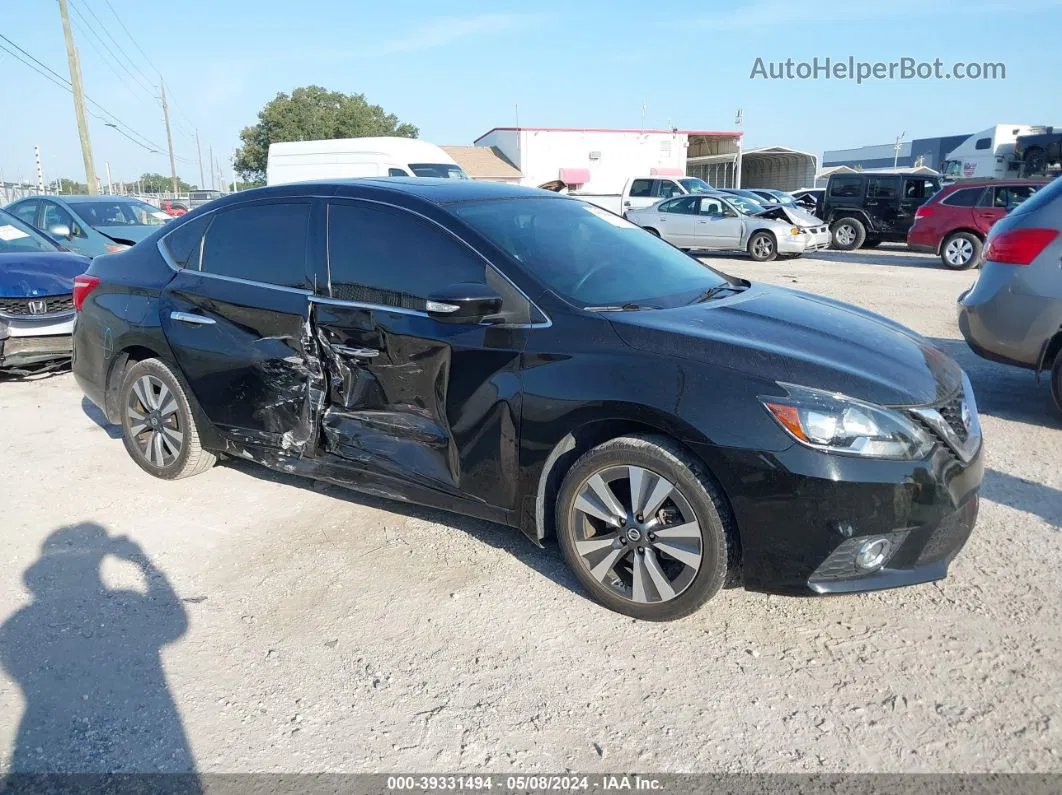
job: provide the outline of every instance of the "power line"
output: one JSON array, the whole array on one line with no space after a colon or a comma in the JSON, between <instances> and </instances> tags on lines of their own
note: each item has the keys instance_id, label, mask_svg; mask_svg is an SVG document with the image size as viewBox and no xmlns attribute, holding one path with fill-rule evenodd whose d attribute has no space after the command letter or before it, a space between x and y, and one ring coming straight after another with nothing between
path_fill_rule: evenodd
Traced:
<instances>
[{"instance_id":1,"label":"power line","mask_svg":"<svg viewBox=\"0 0 1062 795\"><path fill-rule=\"evenodd\" d=\"M114 53L77 6L70 0L68 0L70 7L80 19L88 31L103 48L112 61L129 76L140 89L146 90L150 97L152 94L153 88L148 84L146 88L144 84L138 82L136 77ZM96 46L92 39L88 39L93 48L100 52ZM121 76L115 73L122 81ZM107 65L110 66L109 60Z\"/></svg>"},{"instance_id":2,"label":"power line","mask_svg":"<svg viewBox=\"0 0 1062 795\"><path fill-rule=\"evenodd\" d=\"M9 50L4 49L19 61L39 74L67 91L72 92L72 88L68 80L60 75L52 69L1 33L0 38L16 49L20 53L33 62L35 66ZM137 142L141 147L150 150L161 151L161 147L136 131L100 104L86 95L85 99L109 117L115 122L146 143ZM107 124L106 119L90 111L91 115ZM43 68L44 72L40 71L36 66Z\"/></svg>"},{"instance_id":3,"label":"power line","mask_svg":"<svg viewBox=\"0 0 1062 795\"><path fill-rule=\"evenodd\" d=\"M105 57L103 52L92 39L88 35L84 35L86 30L82 25L72 20L72 24L95 51L100 54L102 60L111 72L135 100L141 101L142 97L130 85L127 79L122 76L114 66L110 60ZM76 11L76 7L70 6L72 8ZM139 88L139 84L135 85Z\"/></svg>"}]
</instances>

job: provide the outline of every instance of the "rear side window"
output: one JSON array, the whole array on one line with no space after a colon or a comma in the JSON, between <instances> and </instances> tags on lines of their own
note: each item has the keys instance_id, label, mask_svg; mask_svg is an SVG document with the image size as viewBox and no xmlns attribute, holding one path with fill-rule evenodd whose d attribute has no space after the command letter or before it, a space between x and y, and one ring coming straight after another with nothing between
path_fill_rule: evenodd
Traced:
<instances>
[{"instance_id":1,"label":"rear side window","mask_svg":"<svg viewBox=\"0 0 1062 795\"><path fill-rule=\"evenodd\" d=\"M1056 178L1052 182L1036 191L1033 195L1013 210L1010 214L1015 216L1035 212L1046 207L1054 202L1062 196L1062 178Z\"/></svg>"},{"instance_id":2,"label":"rear side window","mask_svg":"<svg viewBox=\"0 0 1062 795\"><path fill-rule=\"evenodd\" d=\"M657 182L655 195L661 198L669 198L673 196L683 194L684 190L676 183L670 180L661 180Z\"/></svg>"},{"instance_id":3,"label":"rear side window","mask_svg":"<svg viewBox=\"0 0 1062 795\"><path fill-rule=\"evenodd\" d=\"M908 199L925 200L935 194L939 189L939 183L931 179L914 178L904 179L903 188L903 198Z\"/></svg>"},{"instance_id":4,"label":"rear side window","mask_svg":"<svg viewBox=\"0 0 1062 795\"><path fill-rule=\"evenodd\" d=\"M182 224L172 232L164 237L162 242L174 264L180 268L199 270L202 238L213 216L208 214L196 218Z\"/></svg>"},{"instance_id":5,"label":"rear side window","mask_svg":"<svg viewBox=\"0 0 1062 795\"><path fill-rule=\"evenodd\" d=\"M646 179L638 179L633 182L630 189L629 195L636 198L651 197L653 185L653 181Z\"/></svg>"},{"instance_id":6,"label":"rear side window","mask_svg":"<svg viewBox=\"0 0 1062 795\"><path fill-rule=\"evenodd\" d=\"M36 226L38 206L40 202L31 200L9 209L10 212L25 222L31 225Z\"/></svg>"},{"instance_id":7,"label":"rear side window","mask_svg":"<svg viewBox=\"0 0 1062 795\"><path fill-rule=\"evenodd\" d=\"M698 200L687 196L686 198L678 199L671 201L666 204L667 208L667 212L683 214L695 214L695 204Z\"/></svg>"},{"instance_id":8,"label":"rear side window","mask_svg":"<svg viewBox=\"0 0 1062 795\"><path fill-rule=\"evenodd\" d=\"M246 205L216 213L202 247L202 272L288 287L309 288L306 272L310 202L291 202Z\"/></svg>"},{"instance_id":9,"label":"rear side window","mask_svg":"<svg viewBox=\"0 0 1062 795\"><path fill-rule=\"evenodd\" d=\"M872 178L868 180L867 197L871 198L890 199L896 198L897 194L898 181L896 179L884 178Z\"/></svg>"},{"instance_id":10,"label":"rear side window","mask_svg":"<svg viewBox=\"0 0 1062 795\"><path fill-rule=\"evenodd\" d=\"M426 297L436 290L457 283L486 284L485 262L465 245L431 223L405 211L375 205L338 203L330 205L328 216L328 252L329 274L333 298L423 311L426 307Z\"/></svg>"},{"instance_id":11,"label":"rear side window","mask_svg":"<svg viewBox=\"0 0 1062 795\"><path fill-rule=\"evenodd\" d=\"M983 188L969 188L958 190L941 200L941 204L958 207L971 207L976 206L984 190Z\"/></svg>"},{"instance_id":12,"label":"rear side window","mask_svg":"<svg viewBox=\"0 0 1062 795\"><path fill-rule=\"evenodd\" d=\"M862 178L857 176L834 177L830 183L830 194L833 197L848 198L854 198L859 196L862 183Z\"/></svg>"}]
</instances>

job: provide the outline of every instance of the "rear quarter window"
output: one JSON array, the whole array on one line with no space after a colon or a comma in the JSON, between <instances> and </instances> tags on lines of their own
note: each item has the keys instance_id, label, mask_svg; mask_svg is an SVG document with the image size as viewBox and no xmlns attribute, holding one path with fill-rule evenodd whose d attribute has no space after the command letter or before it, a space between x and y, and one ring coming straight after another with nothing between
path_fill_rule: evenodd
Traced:
<instances>
[{"instance_id":1,"label":"rear quarter window","mask_svg":"<svg viewBox=\"0 0 1062 795\"><path fill-rule=\"evenodd\" d=\"M203 235L207 228L213 215L203 215L183 223L163 238L162 242L172 261L177 267L198 270L200 266L201 243Z\"/></svg>"},{"instance_id":2,"label":"rear quarter window","mask_svg":"<svg viewBox=\"0 0 1062 795\"><path fill-rule=\"evenodd\" d=\"M1052 204L1062 196L1062 179L1056 178L1051 183L1037 191L1029 198L1020 204L1010 212L1010 216L1018 216L1038 211Z\"/></svg>"},{"instance_id":3,"label":"rear quarter window","mask_svg":"<svg viewBox=\"0 0 1062 795\"><path fill-rule=\"evenodd\" d=\"M856 198L860 196L861 192L862 178L857 176L847 177L835 177L830 182L829 192L831 197L846 198Z\"/></svg>"},{"instance_id":4,"label":"rear quarter window","mask_svg":"<svg viewBox=\"0 0 1062 795\"><path fill-rule=\"evenodd\" d=\"M984 191L984 188L968 188L955 191L941 200L941 204L957 207L975 207Z\"/></svg>"}]
</instances>

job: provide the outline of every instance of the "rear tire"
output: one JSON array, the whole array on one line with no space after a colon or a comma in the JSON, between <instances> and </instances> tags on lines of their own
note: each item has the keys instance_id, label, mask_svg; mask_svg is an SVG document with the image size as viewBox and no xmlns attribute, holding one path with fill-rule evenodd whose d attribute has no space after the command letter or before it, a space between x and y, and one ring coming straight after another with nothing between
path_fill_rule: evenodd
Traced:
<instances>
[{"instance_id":1,"label":"rear tire","mask_svg":"<svg viewBox=\"0 0 1062 795\"><path fill-rule=\"evenodd\" d=\"M948 237L941 246L941 260L945 268L958 271L972 268L979 260L983 244L980 238L968 232L958 232Z\"/></svg>"},{"instance_id":2,"label":"rear tire","mask_svg":"<svg viewBox=\"0 0 1062 795\"><path fill-rule=\"evenodd\" d=\"M774 236L770 232L760 231L753 234L749 240L747 250L750 256L754 261L761 262L767 262L775 260L778 254L777 249L777 242Z\"/></svg>"},{"instance_id":3,"label":"rear tire","mask_svg":"<svg viewBox=\"0 0 1062 795\"><path fill-rule=\"evenodd\" d=\"M836 249L850 251L861 247L865 241L867 236L866 229L862 222L855 218L845 217L834 222L831 227L832 246Z\"/></svg>"},{"instance_id":4,"label":"rear tire","mask_svg":"<svg viewBox=\"0 0 1062 795\"><path fill-rule=\"evenodd\" d=\"M563 554L574 575L594 598L609 609L643 620L666 621L690 615L716 594L726 580L735 533L733 520L723 494L702 463L670 438L646 435L629 435L610 440L588 451L571 467L560 487L556 505L557 537Z\"/></svg>"},{"instance_id":5,"label":"rear tire","mask_svg":"<svg viewBox=\"0 0 1062 795\"><path fill-rule=\"evenodd\" d=\"M216 456L202 448L199 434L186 393L180 381L167 365L157 359L148 359L134 363L125 373L119 393L119 404L122 415L122 436L127 452L140 467L150 474L161 479L174 480L202 473L215 464Z\"/></svg>"}]
</instances>

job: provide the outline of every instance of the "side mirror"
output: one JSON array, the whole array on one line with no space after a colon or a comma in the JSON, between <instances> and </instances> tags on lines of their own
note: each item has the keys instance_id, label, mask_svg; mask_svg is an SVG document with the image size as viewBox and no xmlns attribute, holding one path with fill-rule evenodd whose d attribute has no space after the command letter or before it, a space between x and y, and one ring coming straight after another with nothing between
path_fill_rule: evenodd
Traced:
<instances>
[{"instance_id":1,"label":"side mirror","mask_svg":"<svg viewBox=\"0 0 1062 795\"><path fill-rule=\"evenodd\" d=\"M70 227L64 224L59 224L50 227L48 231L51 236L60 238L71 239L72 237L72 232Z\"/></svg>"},{"instance_id":2,"label":"side mirror","mask_svg":"<svg viewBox=\"0 0 1062 795\"><path fill-rule=\"evenodd\" d=\"M462 283L448 286L432 293L427 300L427 314L439 322L457 324L477 324L500 312L502 307L502 297L487 285L471 283Z\"/></svg>"}]
</instances>

